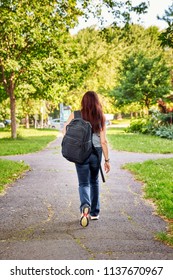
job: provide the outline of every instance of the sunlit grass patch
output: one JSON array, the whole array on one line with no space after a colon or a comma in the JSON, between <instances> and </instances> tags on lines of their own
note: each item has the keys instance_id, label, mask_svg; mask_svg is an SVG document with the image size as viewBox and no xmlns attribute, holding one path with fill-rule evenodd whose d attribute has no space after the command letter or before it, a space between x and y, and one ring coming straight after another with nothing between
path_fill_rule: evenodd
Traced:
<instances>
[{"instance_id":1,"label":"sunlit grass patch","mask_svg":"<svg viewBox=\"0 0 173 280\"><path fill-rule=\"evenodd\" d=\"M1 156L8 155L23 154L35 152L40 150L44 148L50 142L56 139L58 133L56 130L28 129L22 129L18 130L18 135L17 139L14 139L10 138L10 131L7 131L1 132L0 145L0 154ZM2 135L4 136L2 139Z\"/></svg>"},{"instance_id":2,"label":"sunlit grass patch","mask_svg":"<svg viewBox=\"0 0 173 280\"><path fill-rule=\"evenodd\" d=\"M0 192L2 192L6 186L7 186L13 182L15 180L21 176L21 173L22 175L24 171L29 170L29 166L27 165L23 162L15 162L13 161L0 159Z\"/></svg>"},{"instance_id":3,"label":"sunlit grass patch","mask_svg":"<svg viewBox=\"0 0 173 280\"><path fill-rule=\"evenodd\" d=\"M169 231L166 233L161 233L156 236L163 240L165 240L173 245L173 228L172 224L173 218L173 158L167 159L149 160L142 163L128 163L123 167L129 170L135 174L136 179L141 180L144 184L145 199L152 199L152 200L156 206L156 210L158 214L165 218L169 223Z\"/></svg>"},{"instance_id":4,"label":"sunlit grass patch","mask_svg":"<svg viewBox=\"0 0 173 280\"><path fill-rule=\"evenodd\" d=\"M164 139L154 136L141 134L127 133L121 128L109 128L107 131L107 137L110 144L113 149L120 151L138 152L141 153L162 153L164 154L169 153L173 153L173 142L172 140Z\"/></svg>"}]
</instances>

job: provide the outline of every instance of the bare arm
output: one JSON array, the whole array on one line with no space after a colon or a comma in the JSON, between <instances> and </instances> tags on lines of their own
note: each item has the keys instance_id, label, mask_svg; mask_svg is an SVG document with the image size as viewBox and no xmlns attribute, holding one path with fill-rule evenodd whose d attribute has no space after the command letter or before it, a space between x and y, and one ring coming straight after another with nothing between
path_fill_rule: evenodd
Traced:
<instances>
[{"instance_id":1,"label":"bare arm","mask_svg":"<svg viewBox=\"0 0 173 280\"><path fill-rule=\"evenodd\" d=\"M62 131L64 136L66 133L66 126L70 123L73 118L74 120L74 113L72 112L69 117L67 121L64 125L63 129L64 130Z\"/></svg>"},{"instance_id":2,"label":"bare arm","mask_svg":"<svg viewBox=\"0 0 173 280\"><path fill-rule=\"evenodd\" d=\"M103 130L100 131L100 136L102 149L103 151L103 155L105 159L104 168L107 174L110 170L109 154L108 147L108 143L106 137L106 126L104 126Z\"/></svg>"}]
</instances>

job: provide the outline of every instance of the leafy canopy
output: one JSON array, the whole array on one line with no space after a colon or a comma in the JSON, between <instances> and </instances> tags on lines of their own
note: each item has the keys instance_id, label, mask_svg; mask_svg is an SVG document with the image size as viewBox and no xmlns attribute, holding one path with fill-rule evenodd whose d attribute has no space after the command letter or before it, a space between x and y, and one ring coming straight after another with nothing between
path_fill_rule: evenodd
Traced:
<instances>
[{"instance_id":1,"label":"leafy canopy","mask_svg":"<svg viewBox=\"0 0 173 280\"><path fill-rule=\"evenodd\" d=\"M124 59L122 63L122 68L120 76L119 85L112 93L115 97L119 105L131 104L133 102L137 102L141 104L141 106L149 108L153 104L161 97L169 92L170 88L170 70L167 66L166 63L161 55L150 56L142 51L132 53L132 54Z\"/></svg>"},{"instance_id":2,"label":"leafy canopy","mask_svg":"<svg viewBox=\"0 0 173 280\"><path fill-rule=\"evenodd\" d=\"M161 33L160 38L162 42L162 45L165 46L170 46L168 47L173 48L173 2L172 4L169 8L168 6L168 10L165 10L165 15L162 17L157 17L161 20L164 20L168 25L168 27Z\"/></svg>"}]
</instances>

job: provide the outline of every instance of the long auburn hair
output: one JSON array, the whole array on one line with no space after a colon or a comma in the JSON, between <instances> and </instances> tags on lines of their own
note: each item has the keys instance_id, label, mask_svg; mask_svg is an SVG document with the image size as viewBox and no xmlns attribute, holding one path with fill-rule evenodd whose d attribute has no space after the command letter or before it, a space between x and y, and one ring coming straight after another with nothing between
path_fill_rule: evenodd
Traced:
<instances>
[{"instance_id":1,"label":"long auburn hair","mask_svg":"<svg viewBox=\"0 0 173 280\"><path fill-rule=\"evenodd\" d=\"M93 132L97 133L101 131L99 130L102 130L105 124L105 118L102 110L102 106L100 102L97 94L93 91L87 91L84 95L81 102L81 111L83 119L90 122L91 123Z\"/></svg>"}]
</instances>

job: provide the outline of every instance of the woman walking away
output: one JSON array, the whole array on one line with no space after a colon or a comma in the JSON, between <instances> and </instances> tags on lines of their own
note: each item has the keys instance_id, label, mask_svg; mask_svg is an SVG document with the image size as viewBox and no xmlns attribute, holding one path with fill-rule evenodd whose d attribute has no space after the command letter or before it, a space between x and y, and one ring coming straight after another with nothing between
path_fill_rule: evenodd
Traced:
<instances>
[{"instance_id":1,"label":"woman walking away","mask_svg":"<svg viewBox=\"0 0 173 280\"><path fill-rule=\"evenodd\" d=\"M81 116L85 121L89 121L92 126L92 139L94 147L93 151L89 157L81 164L75 163L78 178L79 186L80 208L81 213L81 217L80 222L81 226L86 227L89 223L89 216L91 220L98 220L100 211L99 188L99 170L102 157L102 152L105 160L104 165L104 169L106 173L110 171L110 167L108 147L106 137L106 132L105 117L102 110L102 107L99 101L98 95L93 91L89 91L84 94L82 99L81 106ZM71 113L67 122L64 128L64 132L65 134L66 127L71 121L74 117L74 113Z\"/></svg>"}]
</instances>

